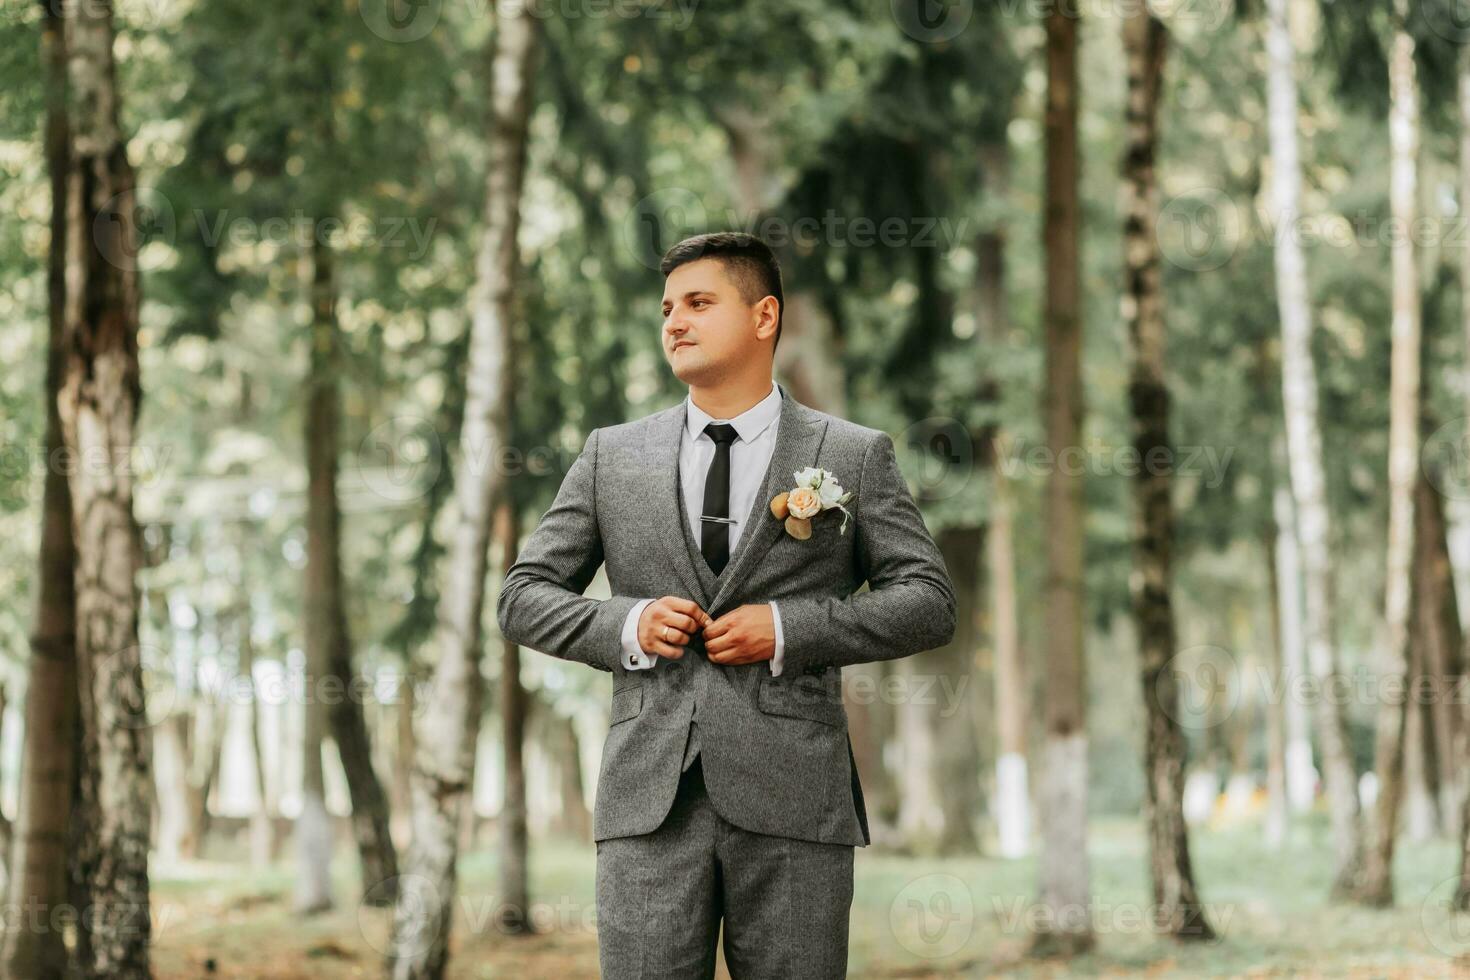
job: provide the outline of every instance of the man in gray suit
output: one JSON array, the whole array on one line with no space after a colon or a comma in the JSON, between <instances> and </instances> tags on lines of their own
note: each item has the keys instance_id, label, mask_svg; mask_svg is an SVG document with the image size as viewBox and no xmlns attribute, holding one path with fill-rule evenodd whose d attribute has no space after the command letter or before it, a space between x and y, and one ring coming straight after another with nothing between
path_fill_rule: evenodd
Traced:
<instances>
[{"instance_id":1,"label":"man in gray suit","mask_svg":"<svg viewBox=\"0 0 1470 980\"><path fill-rule=\"evenodd\" d=\"M906 656L950 642L955 628L955 596L946 568L899 471L889 435L801 405L771 379L783 304L779 265L769 247L749 234L721 233L684 240L664 255L662 350L690 395L677 406L629 423L595 429L504 581L498 604L499 629L513 642L613 673L611 724L603 754L594 814L600 962L608 980L712 978L722 920L725 961L734 980L818 979L845 976L854 846L870 843L866 815L849 740L841 686L842 666ZM612 597L599 602L581 595L604 561Z\"/></svg>"}]
</instances>

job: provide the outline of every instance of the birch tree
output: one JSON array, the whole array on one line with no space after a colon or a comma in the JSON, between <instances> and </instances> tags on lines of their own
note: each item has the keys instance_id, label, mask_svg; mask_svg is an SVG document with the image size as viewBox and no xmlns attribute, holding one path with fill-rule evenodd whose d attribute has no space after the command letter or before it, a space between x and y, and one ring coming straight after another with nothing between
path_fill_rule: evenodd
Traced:
<instances>
[{"instance_id":1,"label":"birch tree","mask_svg":"<svg viewBox=\"0 0 1470 980\"><path fill-rule=\"evenodd\" d=\"M1142 7L1125 16L1122 29L1127 69L1126 131L1123 160L1124 278L1122 317L1128 333L1131 360L1129 394L1135 453L1144 463L1134 477L1133 549L1135 565L1130 581L1146 719L1145 748L1145 820L1150 849L1150 867L1154 900L1160 911L1156 923L1178 939L1207 940L1213 938L1194 880L1182 800L1187 746L1179 720L1177 676L1170 662L1175 653L1176 628L1171 598L1174 515L1171 499L1171 467L1157 461L1174 459L1169 433L1169 395L1164 375L1166 340L1158 233L1158 188L1156 168L1158 121L1168 40L1163 24Z\"/></svg>"},{"instance_id":2,"label":"birch tree","mask_svg":"<svg viewBox=\"0 0 1470 980\"><path fill-rule=\"evenodd\" d=\"M1334 691L1339 670L1333 630L1335 618L1329 547L1329 526L1316 373L1311 351L1312 322L1305 257L1295 231L1301 211L1301 172L1298 143L1298 96L1295 75L1295 51L1289 23L1289 0L1267 0L1267 24L1269 145L1272 165L1271 208L1275 230L1274 265L1282 338L1282 386L1290 482L1295 504L1303 578L1307 661L1321 691ZM1362 842L1356 772L1348 747L1344 710L1337 697L1317 697L1317 724L1323 774L1335 847L1333 895L1347 898L1356 891L1362 869Z\"/></svg>"},{"instance_id":3,"label":"birch tree","mask_svg":"<svg viewBox=\"0 0 1470 980\"><path fill-rule=\"evenodd\" d=\"M415 734L416 755L411 780L413 841L400 884L387 970L392 980L441 980L448 960L448 939L457 884L456 865L461 814L470 796L484 692L480 656L487 553L495 504L505 489L502 476L487 462L492 450L509 434L508 393L511 388L511 328L519 267L517 241L535 58L541 26L524 5L513 2L495 5L497 20L490 41L490 120L483 231L477 256L462 442L464 451L454 483L459 522L450 547L435 636L438 654L421 727Z\"/></svg>"}]
</instances>

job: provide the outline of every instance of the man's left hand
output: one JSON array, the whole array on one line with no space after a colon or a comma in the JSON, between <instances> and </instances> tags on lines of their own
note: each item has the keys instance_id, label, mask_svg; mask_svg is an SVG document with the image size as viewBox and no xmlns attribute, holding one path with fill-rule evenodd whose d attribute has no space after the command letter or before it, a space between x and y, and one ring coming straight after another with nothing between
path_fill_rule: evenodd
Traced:
<instances>
[{"instance_id":1,"label":"man's left hand","mask_svg":"<svg viewBox=\"0 0 1470 980\"><path fill-rule=\"evenodd\" d=\"M769 603L742 605L726 613L705 626L702 632L709 661L723 665L739 665L771 660L775 651L775 631L773 613Z\"/></svg>"}]
</instances>

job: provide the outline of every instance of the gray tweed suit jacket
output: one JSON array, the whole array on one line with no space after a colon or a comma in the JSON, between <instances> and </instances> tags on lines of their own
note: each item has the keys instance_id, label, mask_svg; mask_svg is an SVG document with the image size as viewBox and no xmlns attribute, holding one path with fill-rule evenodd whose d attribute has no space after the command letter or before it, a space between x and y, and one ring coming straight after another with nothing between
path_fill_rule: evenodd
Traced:
<instances>
[{"instance_id":1,"label":"gray tweed suit jacket","mask_svg":"<svg viewBox=\"0 0 1470 980\"><path fill-rule=\"evenodd\" d=\"M603 754L594 815L594 839L646 834L658 828L674 801L691 721L697 715L704 780L711 801L725 820L755 833L837 844L869 844L866 813L849 740L841 684L842 666L908 656L950 642L956 625L956 599L945 565L898 468L889 435L804 406L778 385L783 400L776 443L761 491L726 569L716 578L703 559L684 512L677 468L685 402L635 421L592 430L551 504L505 577L498 601L498 623L505 638L536 650L612 673L611 723ZM772 678L766 661L737 667L711 664L697 635L681 660L662 660L650 670L627 671L620 663L621 632L630 608L642 598L668 595L694 599L713 619L746 603L778 602L785 645L783 674ZM794 473L808 466L824 467L855 495L846 534L839 534L840 510L819 513L808 541L792 538L769 510L770 498L794 485ZM612 598L598 601L581 595L605 560Z\"/></svg>"}]
</instances>

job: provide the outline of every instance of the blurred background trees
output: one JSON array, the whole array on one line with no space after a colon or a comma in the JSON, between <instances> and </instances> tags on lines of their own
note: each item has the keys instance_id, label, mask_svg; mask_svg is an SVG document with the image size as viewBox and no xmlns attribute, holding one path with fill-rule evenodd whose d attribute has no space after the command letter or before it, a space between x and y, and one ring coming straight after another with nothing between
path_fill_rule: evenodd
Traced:
<instances>
[{"instance_id":1,"label":"blurred background trees","mask_svg":"<svg viewBox=\"0 0 1470 980\"><path fill-rule=\"evenodd\" d=\"M1332 895L1447 916L1467 898L1463 597L1470 593L1465 185L1466 33L1449 0L1351 5L1307 0L1167 5L1149 22L1104 5L855 3L497 5L491 4L130 2L11 6L0 25L0 357L0 815L15 823L3 865L13 900L159 904L198 877L287 926L360 969L429 977L466 960L454 943L530 971L587 972L590 928L537 925L531 906L582 891L591 869L588 822L608 691L594 673L503 648L484 599L593 428L643 416L684 397L658 347L659 254L688 233L736 227L768 238L782 258L788 299L777 376L803 402L889 432L962 597L962 625L949 648L846 674L849 727L877 845L859 858L859 918L887 938L857 941L854 972L1003 969L1005 955L1109 949L1119 929L1095 918L1108 898L1241 914L1203 916L1228 940ZM69 957L99 975L183 974L212 958L227 975L251 944L187 926L135 941L7 924L9 976L57 976ZM55 464L58 448L132 444L98 484ZM938 916L965 898L975 934L950 951L905 910ZM1292 954L1227 942L1228 958L1201 969L1228 973ZM1000 896L1064 917L1007 927ZM1455 955L1419 925L1403 957ZM501 907L440 927L487 890ZM1432 691L1422 702L1384 695L1396 680ZM534 40L504 33L523 16Z\"/></svg>"}]
</instances>

